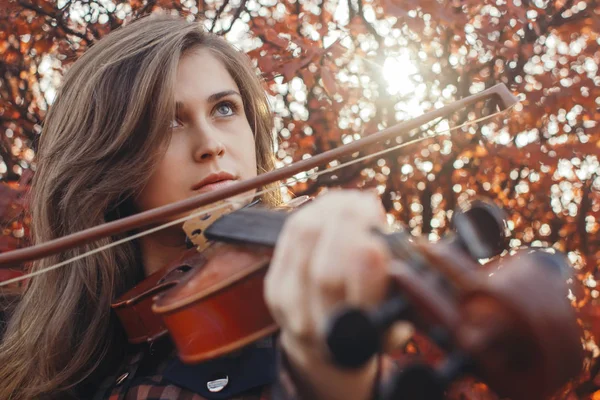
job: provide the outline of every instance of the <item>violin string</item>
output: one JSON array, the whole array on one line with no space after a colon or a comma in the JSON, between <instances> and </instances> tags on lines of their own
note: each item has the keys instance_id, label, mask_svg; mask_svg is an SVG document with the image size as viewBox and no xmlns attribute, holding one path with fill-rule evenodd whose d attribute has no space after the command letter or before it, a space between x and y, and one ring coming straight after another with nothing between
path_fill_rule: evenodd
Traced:
<instances>
[{"instance_id":1,"label":"violin string","mask_svg":"<svg viewBox=\"0 0 600 400\"><path fill-rule=\"evenodd\" d=\"M344 163L313 173L309 176L300 178L294 177L288 178L288 181L278 186L272 188L268 188L249 194L243 194L236 196L236 202L243 200L247 200L276 190L280 190L285 187L289 187L303 180L314 178L346 167L399 149L403 147L429 139L448 134L456 130L488 120L505 113L512 109L514 105L502 110L494 113L490 115L467 121L462 124L449 129L425 136L420 137L370 154L365 155ZM143 231L127 237L107 244L63 261L17 277L0 282L0 287L28 279L54 270L73 262L122 244L153 233L172 226L179 224L191 219L223 209L233 202L226 198L223 203L210 208L203 208L186 216Z\"/></svg>"}]
</instances>

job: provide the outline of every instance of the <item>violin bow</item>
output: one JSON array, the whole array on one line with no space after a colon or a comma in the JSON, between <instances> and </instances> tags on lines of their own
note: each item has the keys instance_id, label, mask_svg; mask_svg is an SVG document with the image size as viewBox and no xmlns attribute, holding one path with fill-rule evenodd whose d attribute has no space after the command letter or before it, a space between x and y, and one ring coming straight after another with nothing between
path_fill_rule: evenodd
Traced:
<instances>
[{"instance_id":1,"label":"violin bow","mask_svg":"<svg viewBox=\"0 0 600 400\"><path fill-rule=\"evenodd\" d=\"M328 173L336 169L398 149L490 118L507 111L520 102L504 84L498 84L481 92L464 98L410 120L402 122L347 144L292 164L228 186L173 203L100 225L40 244L0 254L0 268L5 268L45 257L107 237L135 229L147 227L171 217L239 195L291 177L297 174L356 153L370 146L384 143L395 138L405 136L410 132L438 118L446 117L481 101L496 98L500 111L436 134L422 137L404 142L399 145L360 157L334 167L312 174L309 178L322 173ZM184 221L196 217L194 213L183 218L144 231L56 264L19 277L0 282L0 287L8 285L52 270L105 249Z\"/></svg>"}]
</instances>

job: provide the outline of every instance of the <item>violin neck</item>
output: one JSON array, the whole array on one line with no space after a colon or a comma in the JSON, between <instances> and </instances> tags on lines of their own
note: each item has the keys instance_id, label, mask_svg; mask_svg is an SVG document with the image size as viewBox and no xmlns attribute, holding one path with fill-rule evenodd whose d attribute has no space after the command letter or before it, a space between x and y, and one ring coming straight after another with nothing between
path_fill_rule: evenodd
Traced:
<instances>
[{"instance_id":1,"label":"violin neck","mask_svg":"<svg viewBox=\"0 0 600 400\"><path fill-rule=\"evenodd\" d=\"M262 245L264 246L274 247L287 217L290 214L284 211L279 211L255 208L247 208L238 210L223 216L210 225L203 233L208 240L235 244Z\"/></svg>"}]
</instances>

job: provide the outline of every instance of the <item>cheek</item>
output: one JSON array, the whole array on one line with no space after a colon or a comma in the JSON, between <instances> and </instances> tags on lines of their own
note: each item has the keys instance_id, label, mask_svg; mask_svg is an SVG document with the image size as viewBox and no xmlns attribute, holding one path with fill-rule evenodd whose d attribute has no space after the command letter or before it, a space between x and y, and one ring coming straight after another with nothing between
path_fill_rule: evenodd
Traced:
<instances>
[{"instance_id":1,"label":"cheek","mask_svg":"<svg viewBox=\"0 0 600 400\"><path fill-rule=\"evenodd\" d=\"M249 126L243 131L245 131L243 135L237 137L232 145L234 146L235 150L233 154L236 160L236 164L238 165L239 172L243 179L251 178L257 176L257 168L256 145L254 136Z\"/></svg>"},{"instance_id":2,"label":"cheek","mask_svg":"<svg viewBox=\"0 0 600 400\"><path fill-rule=\"evenodd\" d=\"M167 196L170 191L168 187L167 188L169 180L164 178L163 171L159 166L156 171L152 174L147 184L136 199L135 204L139 212L155 208L166 203L168 200Z\"/></svg>"},{"instance_id":3,"label":"cheek","mask_svg":"<svg viewBox=\"0 0 600 400\"><path fill-rule=\"evenodd\" d=\"M247 165L245 166L249 175L249 177L253 177L257 175L257 162L256 143L252 135L249 141L248 140L246 155Z\"/></svg>"},{"instance_id":4,"label":"cheek","mask_svg":"<svg viewBox=\"0 0 600 400\"><path fill-rule=\"evenodd\" d=\"M146 185L137 198L135 204L139 211L144 211L168 204L178 200L179 195L178 190L182 184L177 180L180 175L174 172L181 170L182 160L179 159L182 152L177 151L176 147L170 146L152 173Z\"/></svg>"}]
</instances>

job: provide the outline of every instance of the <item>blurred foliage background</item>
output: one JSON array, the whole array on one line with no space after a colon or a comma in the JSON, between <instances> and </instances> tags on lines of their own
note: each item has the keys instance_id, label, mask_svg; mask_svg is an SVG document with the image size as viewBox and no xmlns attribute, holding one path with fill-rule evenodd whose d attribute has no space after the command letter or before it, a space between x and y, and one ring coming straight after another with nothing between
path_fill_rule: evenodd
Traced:
<instances>
[{"instance_id":1,"label":"blurred foliage background","mask_svg":"<svg viewBox=\"0 0 600 400\"><path fill-rule=\"evenodd\" d=\"M158 11L201 21L206 29L220 35L250 55L264 76L275 116L279 167L344 144L502 82L523 100L511 113L423 142L418 146L312 179L301 173L292 188L294 195L313 194L332 186L376 188L392 220L402 222L415 234L438 240L448 228L453 209L460 201L480 195L489 197L508 211L512 246L551 246L566 253L576 269L569 296L580 313L588 355L584 375L558 396L565 399L588 398L600 399L600 384L597 342L600 335L599 287L600 238L598 234L600 213L599 177L600 127L600 0L321 0L270 1L264 0L0 0L0 218L3 230L0 239L0 252L27 245L28 229L26 195L28 183L35 172L35 140L42 131L44 115L53 102L63 72L85 50L104 35L135 18ZM441 131L492 112L495 104L481 104L428 127L430 131ZM469 381L455 387L452 398L496 398L482 385ZM414 341L406 349L408 353L435 354L425 342ZM7 279L15 271L0 270L0 279Z\"/></svg>"}]
</instances>

